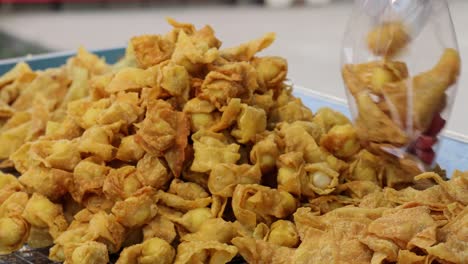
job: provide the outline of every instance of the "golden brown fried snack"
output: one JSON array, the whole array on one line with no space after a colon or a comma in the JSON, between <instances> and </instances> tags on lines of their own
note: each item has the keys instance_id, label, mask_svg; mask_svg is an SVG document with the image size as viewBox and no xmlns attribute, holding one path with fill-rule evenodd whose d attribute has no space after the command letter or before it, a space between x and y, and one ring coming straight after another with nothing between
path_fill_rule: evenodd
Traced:
<instances>
[{"instance_id":1,"label":"golden brown fried snack","mask_svg":"<svg viewBox=\"0 0 468 264\"><path fill-rule=\"evenodd\" d=\"M173 221L179 224L185 228L187 232L197 232L206 221L212 218L213 218L213 216L210 209L205 207L202 207L198 208L192 209L188 211L185 214L179 218L173 218ZM181 237L186 235L186 233L179 229L179 236L182 236Z\"/></svg>"},{"instance_id":2,"label":"golden brown fried snack","mask_svg":"<svg viewBox=\"0 0 468 264\"><path fill-rule=\"evenodd\" d=\"M17 64L13 67L13 68L0 77L0 87L2 87L2 88L6 85L13 82L18 79L22 76L26 74L32 73L32 71L28 64L24 63L25 62L21 62Z\"/></svg>"},{"instance_id":3,"label":"golden brown fried snack","mask_svg":"<svg viewBox=\"0 0 468 264\"><path fill-rule=\"evenodd\" d=\"M86 215L85 219L80 219L81 215L85 212L82 211L74 216L75 220L71 224L66 231L62 233L59 237L54 240L55 245L50 249L49 255L49 259L56 261L65 261L65 256L64 249L68 244L72 244L85 242L84 236L86 233L89 226L89 223L91 212L85 211L87 215Z\"/></svg>"},{"instance_id":4,"label":"golden brown fried snack","mask_svg":"<svg viewBox=\"0 0 468 264\"><path fill-rule=\"evenodd\" d=\"M292 263L295 250L291 248L279 246L275 244L260 240L248 237L237 237L232 240L232 243L239 249L239 254L249 263L262 263L281 264Z\"/></svg>"},{"instance_id":5,"label":"golden brown fried snack","mask_svg":"<svg viewBox=\"0 0 468 264\"><path fill-rule=\"evenodd\" d=\"M50 168L43 167L38 165L30 168L18 178L20 182L26 189L30 193L36 192L45 196L53 201L57 200L68 192L72 183L73 177L72 173L58 169Z\"/></svg>"},{"instance_id":6,"label":"golden brown fried snack","mask_svg":"<svg viewBox=\"0 0 468 264\"><path fill-rule=\"evenodd\" d=\"M279 156L277 163L278 170L277 175L278 190L283 190L300 197L302 195L312 197L316 196L311 189L307 187L304 179L306 173L304 167L305 163L302 152L289 152Z\"/></svg>"},{"instance_id":7,"label":"golden brown fried snack","mask_svg":"<svg viewBox=\"0 0 468 264\"><path fill-rule=\"evenodd\" d=\"M54 120L63 120L66 115L66 111L68 103L85 97L88 95L89 89L88 90L90 75L89 71L85 68L78 66L71 65L69 62L66 69L71 82L70 86L69 86L68 90L64 96L63 101L59 102L57 108L52 115Z\"/></svg>"},{"instance_id":8,"label":"golden brown fried snack","mask_svg":"<svg viewBox=\"0 0 468 264\"><path fill-rule=\"evenodd\" d=\"M320 141L320 145L339 158L348 158L352 156L357 152L358 152L361 146L358 140L356 129L349 124L345 125L338 125L331 128L328 133L321 137Z\"/></svg>"},{"instance_id":9,"label":"golden brown fried snack","mask_svg":"<svg viewBox=\"0 0 468 264\"><path fill-rule=\"evenodd\" d=\"M88 98L77 100L68 104L67 111L68 116L74 123L78 124L81 128L86 129L98 124L98 119L103 111L109 107L113 102L108 98L103 98L99 100L95 101L90 101Z\"/></svg>"},{"instance_id":10,"label":"golden brown fried snack","mask_svg":"<svg viewBox=\"0 0 468 264\"><path fill-rule=\"evenodd\" d=\"M117 71L106 87L104 88L104 92L109 93L115 93L123 91L138 90L147 87L151 87L153 88L157 86L157 74L159 70L159 66L154 66L148 68L144 70L139 68L129 67L125 67Z\"/></svg>"},{"instance_id":11,"label":"golden brown fried snack","mask_svg":"<svg viewBox=\"0 0 468 264\"><path fill-rule=\"evenodd\" d=\"M5 200L0 203L0 255L5 254L9 254L18 249L25 243L29 235L30 227L27 221L22 217L22 213L29 199L27 194L23 192L16 192L10 194Z\"/></svg>"},{"instance_id":12,"label":"golden brown fried snack","mask_svg":"<svg viewBox=\"0 0 468 264\"><path fill-rule=\"evenodd\" d=\"M134 166L124 166L117 169L111 169L105 178L103 183L102 190L106 197L113 200L123 200L131 196L141 188L143 187L142 183L139 181L137 171Z\"/></svg>"},{"instance_id":13,"label":"golden brown fried snack","mask_svg":"<svg viewBox=\"0 0 468 264\"><path fill-rule=\"evenodd\" d=\"M277 135L272 133L268 135L264 138L256 142L252 149L250 153L250 159L252 163L260 167L261 173L267 173L272 171L276 168L276 164L275 164L280 152L279 145L275 142L280 139L278 139Z\"/></svg>"},{"instance_id":14,"label":"golden brown fried snack","mask_svg":"<svg viewBox=\"0 0 468 264\"><path fill-rule=\"evenodd\" d=\"M55 109L60 101L60 99L64 97L67 91L67 86L69 82L64 69L50 69L40 73L26 88L25 88L12 105L13 109L19 111L23 111L29 109L32 105L36 97L43 97L48 99L47 106L51 110Z\"/></svg>"},{"instance_id":15,"label":"golden brown fried snack","mask_svg":"<svg viewBox=\"0 0 468 264\"><path fill-rule=\"evenodd\" d=\"M75 201L82 202L83 198L87 195L92 194L102 194L102 188L104 184L104 181L110 169L105 166L104 162L97 158L90 157L79 162L74 169L73 174L73 185L70 191L70 193Z\"/></svg>"},{"instance_id":16,"label":"golden brown fried snack","mask_svg":"<svg viewBox=\"0 0 468 264\"><path fill-rule=\"evenodd\" d=\"M43 139L55 140L62 139L66 139L70 140L74 139L78 137L82 134L82 129L71 117L67 115L67 116L64 120L60 122L50 121L47 122L45 134Z\"/></svg>"},{"instance_id":17,"label":"golden brown fried snack","mask_svg":"<svg viewBox=\"0 0 468 264\"><path fill-rule=\"evenodd\" d=\"M395 124L385 113L381 111L368 93L361 93L356 98L358 107L359 115L356 123L358 131L358 135L364 140L375 142L390 143L399 146L404 145L409 142L407 136L402 129Z\"/></svg>"},{"instance_id":18,"label":"golden brown fried snack","mask_svg":"<svg viewBox=\"0 0 468 264\"><path fill-rule=\"evenodd\" d=\"M3 76L0 82L0 101L6 107L14 102L25 88L36 78L37 74L31 70L29 66L25 62L20 62L13 68Z\"/></svg>"},{"instance_id":19,"label":"golden brown fried snack","mask_svg":"<svg viewBox=\"0 0 468 264\"><path fill-rule=\"evenodd\" d=\"M162 239L169 243L172 243L176 237L176 230L173 222L166 217L158 214L146 225L143 228L144 241L145 241L154 237L157 237Z\"/></svg>"},{"instance_id":20,"label":"golden brown fried snack","mask_svg":"<svg viewBox=\"0 0 468 264\"><path fill-rule=\"evenodd\" d=\"M268 57L254 58L252 62L257 72L257 81L260 87L265 91L271 89L275 89L283 83L286 78L287 73L288 69L288 65L286 60L280 57L270 57L266 56Z\"/></svg>"},{"instance_id":21,"label":"golden brown fried snack","mask_svg":"<svg viewBox=\"0 0 468 264\"><path fill-rule=\"evenodd\" d=\"M21 216L24 210L29 198L27 193L23 192L16 192L14 193L13 193L6 199L0 204L0 217L17 216Z\"/></svg>"},{"instance_id":22,"label":"golden brown fried snack","mask_svg":"<svg viewBox=\"0 0 468 264\"><path fill-rule=\"evenodd\" d=\"M207 206L212 202L212 198L210 197L191 199L186 199L174 194L168 193L161 190L157 192L156 196L160 204L173 208L180 211L187 211L198 208L203 208Z\"/></svg>"},{"instance_id":23,"label":"golden brown fried snack","mask_svg":"<svg viewBox=\"0 0 468 264\"><path fill-rule=\"evenodd\" d=\"M152 187L157 190L163 187L170 181L172 177L168 170L160 158L153 156L149 154L145 154L142 159L139 160L136 167L136 171L138 180L143 186L148 186Z\"/></svg>"},{"instance_id":24,"label":"golden brown fried snack","mask_svg":"<svg viewBox=\"0 0 468 264\"><path fill-rule=\"evenodd\" d=\"M105 60L92 53L88 52L84 47L80 47L77 52L75 56L70 58L67 62L67 66L80 67L85 69L93 76L94 76L106 73L109 69L109 65L106 64Z\"/></svg>"},{"instance_id":25,"label":"golden brown fried snack","mask_svg":"<svg viewBox=\"0 0 468 264\"><path fill-rule=\"evenodd\" d=\"M363 209L359 212L349 211L350 209L344 208L336 209L322 216L315 216L306 208L299 208L294 215L294 220L302 241L301 245L296 249L293 259L293 263L307 263L307 261L344 263L351 259L356 263L370 263L372 256L372 251L356 239L366 233L367 224L375 217L381 214L381 212L374 210Z\"/></svg>"},{"instance_id":26,"label":"golden brown fried snack","mask_svg":"<svg viewBox=\"0 0 468 264\"><path fill-rule=\"evenodd\" d=\"M212 63L218 58L219 54L218 49L221 43L214 35L213 29L209 26L206 26L201 29L196 31L191 34L187 34L183 29L178 32L177 40L174 51L171 57L171 61L179 65L184 66L189 73L193 75L199 74L204 65Z\"/></svg>"},{"instance_id":27,"label":"golden brown fried snack","mask_svg":"<svg viewBox=\"0 0 468 264\"><path fill-rule=\"evenodd\" d=\"M256 70L248 62L234 62L233 63L229 63L216 68L207 74L201 86L201 92L198 97L209 101L220 110L223 106L227 105L231 98L240 98L244 102L248 102L251 98L253 93L258 87Z\"/></svg>"},{"instance_id":28,"label":"golden brown fried snack","mask_svg":"<svg viewBox=\"0 0 468 264\"><path fill-rule=\"evenodd\" d=\"M324 131L326 133L333 127L337 125L342 125L351 124L350 120L345 116L343 114L333 110L329 108L320 108L314 116L312 122L319 125Z\"/></svg>"},{"instance_id":29,"label":"golden brown fried snack","mask_svg":"<svg viewBox=\"0 0 468 264\"><path fill-rule=\"evenodd\" d=\"M357 202L353 199L343 195L335 195L331 194L329 195L323 195L309 200L306 206L310 207L312 212L315 212L321 215L328 213L336 209L346 206L351 205L355 205ZM375 207L370 207L373 208Z\"/></svg>"},{"instance_id":30,"label":"golden brown fried snack","mask_svg":"<svg viewBox=\"0 0 468 264\"><path fill-rule=\"evenodd\" d=\"M93 241L86 241L86 242L68 245L66 246L64 251L65 255L65 263L70 264L88 264L109 263L109 258L106 245L105 244Z\"/></svg>"},{"instance_id":31,"label":"golden brown fried snack","mask_svg":"<svg viewBox=\"0 0 468 264\"><path fill-rule=\"evenodd\" d=\"M112 213L116 216L116 220L124 226L130 228L138 227L147 224L157 213L157 207L155 203L153 190L149 186L141 189L130 197L122 201L117 201L112 209Z\"/></svg>"},{"instance_id":32,"label":"golden brown fried snack","mask_svg":"<svg viewBox=\"0 0 468 264\"><path fill-rule=\"evenodd\" d=\"M0 91L0 116L8 115L9 120L5 120L7 127L4 127L0 133L0 141L5 140L13 142L0 150L0 158L6 159L21 146L21 142L25 142L34 140L45 133L48 122L60 122L64 120L66 116L66 110L68 103L84 97L88 95L88 82L91 77L105 73L108 69L104 61L80 48L76 56L69 59L64 67L42 71L32 72L28 65L23 63L19 64L2 78L2 83ZM32 119L18 123L19 120L17 114L22 115L29 112Z\"/></svg>"},{"instance_id":33,"label":"golden brown fried snack","mask_svg":"<svg viewBox=\"0 0 468 264\"><path fill-rule=\"evenodd\" d=\"M440 229L441 236L442 236L441 242L428 248L426 243L424 248L430 255L435 256L436 259L442 261L447 261L455 263L462 263L468 260L468 257L465 249L468 242L467 239L467 229L466 227L468 223L468 212L465 206L462 212L458 215L456 219Z\"/></svg>"},{"instance_id":34,"label":"golden brown fried snack","mask_svg":"<svg viewBox=\"0 0 468 264\"><path fill-rule=\"evenodd\" d=\"M288 216L296 210L297 202L293 196L287 192L269 188L268 187L256 184L240 184L235 188L233 196L232 205L234 214L239 222L250 228L254 228L258 222L263 222L269 224L273 221L274 217L279 218L284 218Z\"/></svg>"},{"instance_id":35,"label":"golden brown fried snack","mask_svg":"<svg viewBox=\"0 0 468 264\"><path fill-rule=\"evenodd\" d=\"M7 120L4 122L0 128L0 132L1 130L2 132L7 130L18 126L31 120L31 113L29 112L23 111L19 111L21 112L17 112Z\"/></svg>"},{"instance_id":36,"label":"golden brown fried snack","mask_svg":"<svg viewBox=\"0 0 468 264\"><path fill-rule=\"evenodd\" d=\"M379 25L370 32L367 37L367 41L368 47L374 54L387 57L391 57L395 55L403 49L411 40L408 32L405 26L400 22L393 21L395 22L387 22Z\"/></svg>"},{"instance_id":37,"label":"golden brown fried snack","mask_svg":"<svg viewBox=\"0 0 468 264\"><path fill-rule=\"evenodd\" d=\"M381 217L373 221L368 227L368 231L371 235L375 235L381 238L390 240L396 244L401 248L410 248L414 246L421 246L425 245L430 246L436 241L436 231L437 225L433 218L431 217L429 208L415 205L408 204L387 212ZM418 216L418 220L416 223L411 221L411 220ZM424 238L424 241L419 240Z\"/></svg>"},{"instance_id":38,"label":"golden brown fried snack","mask_svg":"<svg viewBox=\"0 0 468 264\"><path fill-rule=\"evenodd\" d=\"M234 164L240 159L239 149L239 145L232 143L230 144L227 138L222 134L214 133L202 130L192 135L194 154L194 159L190 169L196 172L209 172L217 164L223 163Z\"/></svg>"},{"instance_id":39,"label":"golden brown fried snack","mask_svg":"<svg viewBox=\"0 0 468 264\"><path fill-rule=\"evenodd\" d=\"M413 106L413 119L416 127L422 131L425 131L428 127L435 113L442 110L445 98L444 92L455 83L460 73L460 58L458 52L453 49L446 49L435 66L429 71L419 74L413 78Z\"/></svg>"},{"instance_id":40,"label":"golden brown fried snack","mask_svg":"<svg viewBox=\"0 0 468 264\"><path fill-rule=\"evenodd\" d=\"M179 99L181 103L185 103L189 99L190 87L190 76L186 69L182 66L173 64L170 64L163 66L161 70L160 85L168 94Z\"/></svg>"},{"instance_id":41,"label":"golden brown fried snack","mask_svg":"<svg viewBox=\"0 0 468 264\"><path fill-rule=\"evenodd\" d=\"M17 250L22 247L22 246L26 241L28 237L29 233L29 225L24 219L19 216L14 216L10 217L0 217L0 253L1 255L5 254L9 254Z\"/></svg>"},{"instance_id":42,"label":"golden brown fried snack","mask_svg":"<svg viewBox=\"0 0 468 264\"><path fill-rule=\"evenodd\" d=\"M111 161L115 156L116 148L111 144L115 136L120 129L123 123L121 121L108 125L102 125L104 126L97 125L93 126L86 130L80 138L79 142L78 149L82 154L94 155L105 161Z\"/></svg>"},{"instance_id":43,"label":"golden brown fried snack","mask_svg":"<svg viewBox=\"0 0 468 264\"><path fill-rule=\"evenodd\" d=\"M198 131L202 129L207 129L211 127L216 123L218 116L213 113L216 108L208 101L200 99L196 97L189 100L184 106L183 112L190 116L191 127L191 131L194 132ZM230 100L233 101L235 100Z\"/></svg>"},{"instance_id":44,"label":"golden brown fried snack","mask_svg":"<svg viewBox=\"0 0 468 264\"><path fill-rule=\"evenodd\" d=\"M19 192L23 190L23 186L20 183L16 177L10 174L4 173L0 171L0 205L1 205L14 193Z\"/></svg>"},{"instance_id":45,"label":"golden brown fried snack","mask_svg":"<svg viewBox=\"0 0 468 264\"><path fill-rule=\"evenodd\" d=\"M119 258L116 263L119 264L126 264L137 263L146 264L155 263L168 264L172 263L175 255L175 250L165 241L159 238L152 238L145 241L141 244L137 244L126 248L122 252Z\"/></svg>"},{"instance_id":46,"label":"golden brown fried snack","mask_svg":"<svg viewBox=\"0 0 468 264\"><path fill-rule=\"evenodd\" d=\"M25 220L33 226L37 228L43 228L47 229L50 236L54 239L56 238L68 228L68 224L64 216L62 206L58 204L54 204L44 196L36 193L34 193L29 200L26 206L22 215Z\"/></svg>"},{"instance_id":47,"label":"golden brown fried snack","mask_svg":"<svg viewBox=\"0 0 468 264\"><path fill-rule=\"evenodd\" d=\"M174 43L160 35L144 35L140 36L131 38L131 44L134 50L134 53L137 60L139 66L144 69L158 64L170 58L174 49Z\"/></svg>"},{"instance_id":48,"label":"golden brown fried snack","mask_svg":"<svg viewBox=\"0 0 468 264\"><path fill-rule=\"evenodd\" d=\"M258 165L253 165L255 166L245 164L241 165L229 164L216 164L213 168L210 174L208 181L208 187L211 194L218 195L222 197L232 197L235 189L238 184L259 184L262 176L260 169Z\"/></svg>"},{"instance_id":49,"label":"golden brown fried snack","mask_svg":"<svg viewBox=\"0 0 468 264\"><path fill-rule=\"evenodd\" d=\"M236 247L215 241L206 241L202 242L181 242L177 248L177 253L176 257L174 261L175 264L194 263L206 263L204 262L213 263L226 263L230 261L236 255L238 251Z\"/></svg>"},{"instance_id":50,"label":"golden brown fried snack","mask_svg":"<svg viewBox=\"0 0 468 264\"><path fill-rule=\"evenodd\" d=\"M179 196L185 199L189 199L194 200L200 198L205 198L211 196L205 190L205 189L196 183L189 182L185 182L179 179L173 179L169 187L169 188L168 192Z\"/></svg>"},{"instance_id":51,"label":"golden brown fried snack","mask_svg":"<svg viewBox=\"0 0 468 264\"><path fill-rule=\"evenodd\" d=\"M122 138L121 142L117 150L116 157L118 159L122 161L126 161L129 162L134 161L138 161L142 158L145 153L144 149L139 145L135 142L135 135L131 135L126 137Z\"/></svg>"},{"instance_id":52,"label":"golden brown fried snack","mask_svg":"<svg viewBox=\"0 0 468 264\"><path fill-rule=\"evenodd\" d=\"M226 207L228 204L228 198L219 196L217 195L213 195L212 198L211 212L212 216L217 217L221 217L224 215L226 208Z\"/></svg>"},{"instance_id":53,"label":"golden brown fried snack","mask_svg":"<svg viewBox=\"0 0 468 264\"><path fill-rule=\"evenodd\" d=\"M235 124L238 117L242 110L242 105L240 98L232 98L231 100L230 98L228 105L221 108L222 115L218 122L210 127L209 130L215 132L219 132L228 128L234 124Z\"/></svg>"},{"instance_id":54,"label":"golden brown fried snack","mask_svg":"<svg viewBox=\"0 0 468 264\"><path fill-rule=\"evenodd\" d=\"M252 97L251 104L256 107L259 108L263 109L267 114L269 114L271 110L275 105L275 102L274 95L275 97L274 90L269 90L263 93L254 93Z\"/></svg>"},{"instance_id":55,"label":"golden brown fried snack","mask_svg":"<svg viewBox=\"0 0 468 264\"><path fill-rule=\"evenodd\" d=\"M99 241L107 246L109 252L112 253L116 252L119 250L124 239L124 227L118 223L117 219L114 215L105 213L101 211L91 216L87 230L85 236L82 238L86 241Z\"/></svg>"},{"instance_id":56,"label":"golden brown fried snack","mask_svg":"<svg viewBox=\"0 0 468 264\"><path fill-rule=\"evenodd\" d=\"M139 106L139 97L138 93L129 92L127 93L121 92L111 97L111 105L107 109L103 110L100 114L97 119L97 123L100 125L109 125L118 122L122 122L125 127L133 123L141 116L142 110Z\"/></svg>"},{"instance_id":57,"label":"golden brown fried snack","mask_svg":"<svg viewBox=\"0 0 468 264\"><path fill-rule=\"evenodd\" d=\"M403 62L387 60L382 61L376 61L359 64L347 64L342 69L342 76L347 87L353 96L359 94L359 93L368 89L377 94L382 94L382 89L385 84L401 81L408 77L408 70L406 64Z\"/></svg>"},{"instance_id":58,"label":"golden brown fried snack","mask_svg":"<svg viewBox=\"0 0 468 264\"><path fill-rule=\"evenodd\" d=\"M366 196L373 193L382 191L381 187L375 183L371 181L350 181L352 182L347 182L339 185L338 187L337 185L337 192L340 192L340 194L344 194L352 199L361 199Z\"/></svg>"},{"instance_id":59,"label":"golden brown fried snack","mask_svg":"<svg viewBox=\"0 0 468 264\"><path fill-rule=\"evenodd\" d=\"M190 132L190 125L186 116L183 112L175 111L170 104L162 100L158 100L148 106L147 114L145 120L139 125L139 129L135 137L135 141L147 152L158 157L164 156L171 170L175 177L179 177L182 169L182 165L185 158L185 150L187 143L187 137Z\"/></svg>"},{"instance_id":60,"label":"golden brown fried snack","mask_svg":"<svg viewBox=\"0 0 468 264\"><path fill-rule=\"evenodd\" d=\"M285 152L299 152L303 153L304 160L309 163L313 163L318 162L325 161L327 157L327 153L319 147L312 135L309 134L306 127L301 124L303 123L295 122L291 124L283 123L280 128L279 135L283 138L285 146Z\"/></svg>"},{"instance_id":61,"label":"golden brown fried snack","mask_svg":"<svg viewBox=\"0 0 468 264\"><path fill-rule=\"evenodd\" d=\"M32 127L31 120L26 122L12 128L6 129L0 133L0 143L2 147L0 151L0 159L5 159L14 153L17 149L23 145L27 138L28 134Z\"/></svg>"},{"instance_id":62,"label":"golden brown fried snack","mask_svg":"<svg viewBox=\"0 0 468 264\"><path fill-rule=\"evenodd\" d=\"M335 171L326 163L316 163L310 164L305 165L304 169L306 172L305 182L307 187L311 189L316 193L320 195L328 194L334 191L336 186L337 186L338 182L339 173Z\"/></svg>"},{"instance_id":63,"label":"golden brown fried snack","mask_svg":"<svg viewBox=\"0 0 468 264\"><path fill-rule=\"evenodd\" d=\"M76 140L72 141L68 140L57 140L53 141L43 140L39 140L32 143L28 152L28 153L35 164L40 164L48 168L54 168L63 170L68 171L73 171L75 167L81 160L80 154L78 150L78 143Z\"/></svg>"},{"instance_id":64,"label":"golden brown fried snack","mask_svg":"<svg viewBox=\"0 0 468 264\"><path fill-rule=\"evenodd\" d=\"M220 56L229 61L250 61L254 57L256 53L266 48L272 44L276 37L275 33L268 33L259 39L253 40L235 47L224 49L220 51Z\"/></svg>"},{"instance_id":65,"label":"golden brown fried snack","mask_svg":"<svg viewBox=\"0 0 468 264\"><path fill-rule=\"evenodd\" d=\"M296 229L295 225L291 222L286 220L278 220L271 225L271 229L268 236L268 242L281 246L293 248L299 243L299 238Z\"/></svg>"},{"instance_id":66,"label":"golden brown fried snack","mask_svg":"<svg viewBox=\"0 0 468 264\"><path fill-rule=\"evenodd\" d=\"M256 135L264 132L266 128L267 122L266 114L264 110L254 107L249 106L245 104L242 104L240 112L238 116L235 128L231 131L231 135L240 143L245 143L254 141Z\"/></svg>"},{"instance_id":67,"label":"golden brown fried snack","mask_svg":"<svg viewBox=\"0 0 468 264\"><path fill-rule=\"evenodd\" d=\"M271 114L269 118L269 122L274 123L286 122L291 123L297 121L312 121L313 116L312 111L303 105L302 101L298 98L290 101L285 104L271 110Z\"/></svg>"},{"instance_id":68,"label":"golden brown fried snack","mask_svg":"<svg viewBox=\"0 0 468 264\"><path fill-rule=\"evenodd\" d=\"M221 243L229 243L236 235L236 230L233 223L227 222L220 218L209 218L200 225L198 229L194 232L186 235L182 237L182 241L194 241L192 242L201 241L217 241Z\"/></svg>"}]
</instances>

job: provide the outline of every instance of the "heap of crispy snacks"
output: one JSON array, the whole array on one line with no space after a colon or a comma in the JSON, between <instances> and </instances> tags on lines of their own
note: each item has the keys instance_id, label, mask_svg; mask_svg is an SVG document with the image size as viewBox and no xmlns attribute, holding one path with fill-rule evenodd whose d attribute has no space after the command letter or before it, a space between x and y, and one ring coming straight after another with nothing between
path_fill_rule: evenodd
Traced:
<instances>
[{"instance_id":1,"label":"heap of crispy snacks","mask_svg":"<svg viewBox=\"0 0 468 264\"><path fill-rule=\"evenodd\" d=\"M355 129L343 115L325 108L314 114L291 94L291 90L285 83L287 62L280 57L257 57L256 53L270 45L274 39L273 33L234 48L220 49L221 43L208 25L197 31L194 26L169 20L174 29L165 35L144 35L132 39L124 59L115 65L107 65L100 59L82 50L63 67L39 72L32 72L26 64L20 64L0 79L3 124L0 131L1 151L5 166L12 163L21 176L0 173L0 254L8 254L27 244L32 247L50 247L50 259L69 263L107 263L110 254L119 253L118 263L227 263L239 254L249 263L413 263L466 263L468 259L468 173L456 172L448 182L433 172L414 177L405 173L396 160L379 158L361 147Z\"/></svg>"},{"instance_id":2,"label":"heap of crispy snacks","mask_svg":"<svg viewBox=\"0 0 468 264\"><path fill-rule=\"evenodd\" d=\"M460 58L458 52L452 48L448 48L443 51L437 64L431 69L411 77L406 63L401 61L397 61L393 58L404 49L411 40L402 22L389 22L378 26L369 33L367 37L368 48L376 56L381 56L380 59L359 64L346 64L342 69L342 75L349 92L357 106L356 127L359 131L360 138L378 152L383 150L389 152L395 151L395 147L408 146L408 151L416 156L427 165L431 165L435 157L433 146L437 141L437 135L445 125L445 121L440 114L452 102L447 102L447 90L456 83L460 72ZM411 161L407 159L403 163Z\"/></svg>"}]
</instances>

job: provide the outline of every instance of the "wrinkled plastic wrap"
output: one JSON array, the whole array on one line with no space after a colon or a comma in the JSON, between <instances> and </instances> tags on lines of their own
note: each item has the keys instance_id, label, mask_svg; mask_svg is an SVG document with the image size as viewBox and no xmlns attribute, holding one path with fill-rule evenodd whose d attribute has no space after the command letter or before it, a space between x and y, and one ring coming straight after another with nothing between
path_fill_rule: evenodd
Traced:
<instances>
[{"instance_id":1,"label":"wrinkled plastic wrap","mask_svg":"<svg viewBox=\"0 0 468 264\"><path fill-rule=\"evenodd\" d=\"M342 74L346 89L349 105L362 142L373 152L394 159L406 166L408 172L415 173L432 169L437 151L439 136L449 117L455 97L461 64L454 29L446 0L356 0L354 9L345 34L342 51Z\"/></svg>"}]
</instances>

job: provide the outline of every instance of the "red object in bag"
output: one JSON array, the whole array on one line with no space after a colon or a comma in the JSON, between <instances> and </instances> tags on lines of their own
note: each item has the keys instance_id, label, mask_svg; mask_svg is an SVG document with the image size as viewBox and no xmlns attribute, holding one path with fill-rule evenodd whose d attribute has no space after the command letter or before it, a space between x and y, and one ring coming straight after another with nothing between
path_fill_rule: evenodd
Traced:
<instances>
[{"instance_id":1,"label":"red object in bag","mask_svg":"<svg viewBox=\"0 0 468 264\"><path fill-rule=\"evenodd\" d=\"M444 127L446 123L446 120L442 118L440 114L436 114L433 118L431 125L428 129L425 134L426 135L434 137L438 135Z\"/></svg>"},{"instance_id":2,"label":"red object in bag","mask_svg":"<svg viewBox=\"0 0 468 264\"><path fill-rule=\"evenodd\" d=\"M416 156L425 163L429 165L430 163L431 165L434 160L435 156L435 154L434 150L431 149L427 150L416 149L415 152Z\"/></svg>"},{"instance_id":3,"label":"red object in bag","mask_svg":"<svg viewBox=\"0 0 468 264\"><path fill-rule=\"evenodd\" d=\"M415 145L415 149L424 150L431 150L433 146L437 141L437 138L435 137L423 135L421 135L416 141Z\"/></svg>"}]
</instances>

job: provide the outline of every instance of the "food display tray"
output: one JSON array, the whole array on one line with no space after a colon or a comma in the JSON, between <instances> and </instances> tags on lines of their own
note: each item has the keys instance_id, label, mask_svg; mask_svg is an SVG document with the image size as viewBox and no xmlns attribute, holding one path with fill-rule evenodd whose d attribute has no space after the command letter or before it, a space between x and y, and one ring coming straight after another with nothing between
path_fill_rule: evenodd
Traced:
<instances>
[{"instance_id":1,"label":"food display tray","mask_svg":"<svg viewBox=\"0 0 468 264\"><path fill-rule=\"evenodd\" d=\"M464 135L449 131L445 131L440 140L439 154L436 161L446 171L449 177L453 171L458 170L464 171L468 170L468 135ZM0 60L0 75L2 75L13 67L17 63L21 61L27 62L33 70L40 70L52 67L57 67L64 64L68 58L74 55L74 52L60 52L34 56L28 56L19 58L4 60ZM319 93L310 89L294 85L294 93L297 97L301 98L304 104L310 108L314 112L323 107L328 107L341 112L350 117L350 113L345 100ZM25 246L13 254L0 256L0 264L45 264L54 263L47 258L48 253L48 249L33 249ZM98 50L92 51L96 54L105 58L107 63L114 63L124 55L125 49L121 47L108 49ZM245 263L241 258L236 258L230 263ZM115 258L117 256L111 256L111 260Z\"/></svg>"}]
</instances>

